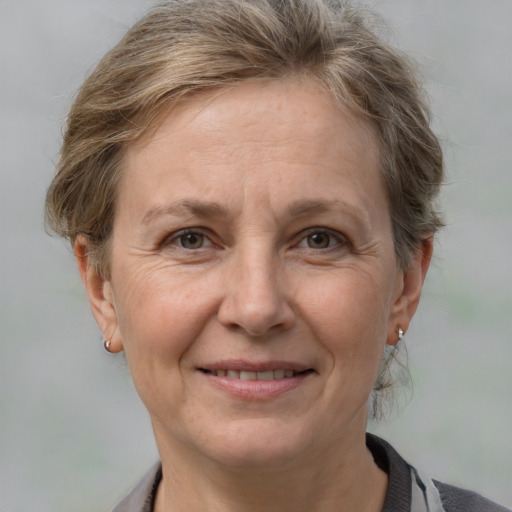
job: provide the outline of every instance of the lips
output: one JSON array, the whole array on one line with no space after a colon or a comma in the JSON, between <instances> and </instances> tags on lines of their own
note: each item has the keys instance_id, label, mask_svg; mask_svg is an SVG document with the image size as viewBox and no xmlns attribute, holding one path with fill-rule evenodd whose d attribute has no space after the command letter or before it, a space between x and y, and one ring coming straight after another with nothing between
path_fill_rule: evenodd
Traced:
<instances>
[{"instance_id":1,"label":"lips","mask_svg":"<svg viewBox=\"0 0 512 512\"><path fill-rule=\"evenodd\" d=\"M305 372L314 371L313 368L301 363L281 360L255 361L253 360L231 359L204 364L198 367L199 371L215 376L244 380L273 380L294 377Z\"/></svg>"},{"instance_id":2,"label":"lips","mask_svg":"<svg viewBox=\"0 0 512 512\"><path fill-rule=\"evenodd\" d=\"M202 365L196 369L206 377L208 382L214 387L238 399L254 401L261 401L272 400L284 394L302 386L304 382L309 381L308 376L317 373L314 369L303 364L286 361L272 361L260 362L241 360L229 360L210 364Z\"/></svg>"},{"instance_id":3,"label":"lips","mask_svg":"<svg viewBox=\"0 0 512 512\"><path fill-rule=\"evenodd\" d=\"M204 372L217 377L225 377L247 381L253 380L262 381L269 381L287 378L292 378L300 374L304 373L304 371L297 371L289 369L266 370L262 371L239 370L229 369L208 370L202 369Z\"/></svg>"}]
</instances>

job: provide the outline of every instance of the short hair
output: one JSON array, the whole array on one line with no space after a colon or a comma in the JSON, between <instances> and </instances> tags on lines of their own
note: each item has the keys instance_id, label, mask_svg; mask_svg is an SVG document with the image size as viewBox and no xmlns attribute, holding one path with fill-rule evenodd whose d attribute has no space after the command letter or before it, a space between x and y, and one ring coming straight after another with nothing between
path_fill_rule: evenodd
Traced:
<instances>
[{"instance_id":1,"label":"short hair","mask_svg":"<svg viewBox=\"0 0 512 512\"><path fill-rule=\"evenodd\" d=\"M381 171L390 213L397 262L404 270L426 236L430 236L443 225L435 201L443 178L443 158L439 141L431 130L428 106L409 60L380 36L368 12L349 1L339 0L169 0L150 10L99 63L81 87L69 112L57 172L46 196L46 223L48 228L74 243L78 234L88 238L91 262L104 277L109 278L109 250L115 213L117 184L121 173L125 146L155 128L174 105L191 96L257 80L283 80L299 76L312 77L322 84L340 106L369 121L374 126L380 153Z\"/></svg>"}]
</instances>

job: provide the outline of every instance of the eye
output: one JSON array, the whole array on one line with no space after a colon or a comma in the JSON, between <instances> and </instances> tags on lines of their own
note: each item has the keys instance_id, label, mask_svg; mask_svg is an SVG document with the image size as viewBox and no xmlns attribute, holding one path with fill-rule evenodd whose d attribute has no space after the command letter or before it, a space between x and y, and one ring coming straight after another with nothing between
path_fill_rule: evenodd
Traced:
<instances>
[{"instance_id":1,"label":"eye","mask_svg":"<svg viewBox=\"0 0 512 512\"><path fill-rule=\"evenodd\" d=\"M305 233L297 245L297 247L316 250L333 249L337 247L341 248L347 245L347 239L340 233L326 229L314 228Z\"/></svg>"},{"instance_id":2,"label":"eye","mask_svg":"<svg viewBox=\"0 0 512 512\"><path fill-rule=\"evenodd\" d=\"M192 250L202 248L205 242L205 237L202 233L191 232L189 233L183 234L177 238L177 240L180 246L186 249Z\"/></svg>"},{"instance_id":3,"label":"eye","mask_svg":"<svg viewBox=\"0 0 512 512\"><path fill-rule=\"evenodd\" d=\"M319 232L306 236L306 242L308 247L314 249L323 249L329 247L331 242L331 238L329 234L324 232Z\"/></svg>"},{"instance_id":4,"label":"eye","mask_svg":"<svg viewBox=\"0 0 512 512\"><path fill-rule=\"evenodd\" d=\"M194 229L186 229L175 232L165 238L160 245L160 248L168 250L177 249L182 249L186 251L195 251L209 248L215 246L210 237L206 234L202 233L200 229L192 228Z\"/></svg>"}]
</instances>

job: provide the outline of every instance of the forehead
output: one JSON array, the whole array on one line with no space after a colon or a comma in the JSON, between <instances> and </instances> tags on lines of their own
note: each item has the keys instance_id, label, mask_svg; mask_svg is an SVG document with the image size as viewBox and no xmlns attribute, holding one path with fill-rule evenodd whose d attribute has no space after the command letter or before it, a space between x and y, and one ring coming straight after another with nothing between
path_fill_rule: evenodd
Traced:
<instances>
[{"instance_id":1,"label":"forehead","mask_svg":"<svg viewBox=\"0 0 512 512\"><path fill-rule=\"evenodd\" d=\"M215 132L220 136L219 128L228 127L235 121L239 128L255 129L255 115L260 122L272 125L273 129L293 129L295 136L314 137L324 130L330 131L342 128L338 135L352 138L352 143L376 146L377 132L373 125L340 103L326 89L324 84L312 77L294 77L287 79L277 80L263 79L190 95L186 97L168 111L164 111L158 118L155 128L151 129L136 141L128 145L128 152L139 151L155 144L161 136L184 129L187 124L192 128L200 126L202 134ZM268 138L275 137L276 133L263 129L259 134L262 142ZM242 137L250 132L239 132Z\"/></svg>"},{"instance_id":2,"label":"forehead","mask_svg":"<svg viewBox=\"0 0 512 512\"><path fill-rule=\"evenodd\" d=\"M371 194L382 195L383 191L379 170L379 153L373 127L338 105L322 85L311 79L298 80L253 82L208 94L200 94L184 101L167 114L157 129L127 148L125 155L120 198L143 193L146 188L153 202L166 202L166 195L183 195L201 189L200 194L216 196L221 193L231 197L243 185L243 193L255 192L249 187L286 184L286 194L302 194L304 186L315 190L322 186L335 196L342 192L336 179L342 178ZM225 187L217 187L220 181ZM151 187L150 182L159 183Z\"/></svg>"}]
</instances>

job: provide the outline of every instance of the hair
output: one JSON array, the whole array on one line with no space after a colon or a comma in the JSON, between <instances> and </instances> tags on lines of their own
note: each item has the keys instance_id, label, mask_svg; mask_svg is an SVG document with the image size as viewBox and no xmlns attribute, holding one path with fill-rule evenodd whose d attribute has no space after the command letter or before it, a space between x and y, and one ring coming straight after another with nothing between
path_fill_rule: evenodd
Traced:
<instances>
[{"instance_id":1,"label":"hair","mask_svg":"<svg viewBox=\"0 0 512 512\"><path fill-rule=\"evenodd\" d=\"M405 270L410 263L412 256L425 238L435 233L443 225L435 204L443 176L443 161L440 143L430 128L429 110L412 67L405 56L387 43L373 26L374 17L362 8L343 0L169 0L150 10L99 63L81 87L69 112L56 175L47 193L46 206L46 226L73 244L79 234L87 238L90 261L105 278L109 278L109 256L116 202L116 189L122 170L124 147L159 126L164 114L181 101L202 92L213 91L257 80L284 80L296 77L311 77L323 85L340 106L369 121L375 129L381 157L381 170L389 206L397 263ZM394 381L384 370L375 389L388 389Z\"/></svg>"}]
</instances>

